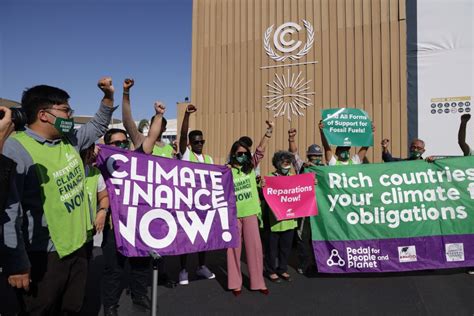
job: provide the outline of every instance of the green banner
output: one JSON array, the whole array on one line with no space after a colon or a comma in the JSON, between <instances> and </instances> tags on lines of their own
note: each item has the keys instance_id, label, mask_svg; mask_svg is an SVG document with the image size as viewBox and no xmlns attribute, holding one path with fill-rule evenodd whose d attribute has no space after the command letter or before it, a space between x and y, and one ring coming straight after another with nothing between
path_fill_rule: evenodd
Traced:
<instances>
[{"instance_id":1,"label":"green banner","mask_svg":"<svg viewBox=\"0 0 474 316\"><path fill-rule=\"evenodd\" d=\"M339 108L337 109L330 109L322 110L322 118L324 126L323 131L329 144L337 146L373 146L373 139L372 124L368 114L364 111L359 109L343 108Z\"/></svg>"},{"instance_id":2,"label":"green banner","mask_svg":"<svg viewBox=\"0 0 474 316\"><path fill-rule=\"evenodd\" d=\"M313 230L313 240L358 240L463 234L474 234L474 157L463 157L438 160L433 163L418 161L351 166L317 167L317 198L319 215L312 218L313 223L318 228Z\"/></svg>"}]
</instances>

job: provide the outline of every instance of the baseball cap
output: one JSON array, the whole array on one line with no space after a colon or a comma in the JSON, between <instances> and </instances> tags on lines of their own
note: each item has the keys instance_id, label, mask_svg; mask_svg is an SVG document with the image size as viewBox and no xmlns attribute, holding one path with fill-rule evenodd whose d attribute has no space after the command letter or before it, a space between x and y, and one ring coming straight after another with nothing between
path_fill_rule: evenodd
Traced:
<instances>
[{"instance_id":1,"label":"baseball cap","mask_svg":"<svg viewBox=\"0 0 474 316\"><path fill-rule=\"evenodd\" d=\"M309 146L306 154L309 155L323 155L323 152L320 146L316 144L313 144Z\"/></svg>"}]
</instances>

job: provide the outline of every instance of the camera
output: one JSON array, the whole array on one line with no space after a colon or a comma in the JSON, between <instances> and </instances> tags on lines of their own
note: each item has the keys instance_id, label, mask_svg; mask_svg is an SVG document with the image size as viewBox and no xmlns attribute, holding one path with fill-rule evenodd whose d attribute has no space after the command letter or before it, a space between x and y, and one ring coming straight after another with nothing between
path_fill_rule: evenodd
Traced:
<instances>
[{"instance_id":1,"label":"camera","mask_svg":"<svg viewBox=\"0 0 474 316\"><path fill-rule=\"evenodd\" d=\"M14 123L16 132L17 131L22 130L24 130L25 124L26 126L27 118L25 112L20 108L10 108L11 112L12 122ZM5 112L1 110L0 111L0 119L4 119Z\"/></svg>"}]
</instances>

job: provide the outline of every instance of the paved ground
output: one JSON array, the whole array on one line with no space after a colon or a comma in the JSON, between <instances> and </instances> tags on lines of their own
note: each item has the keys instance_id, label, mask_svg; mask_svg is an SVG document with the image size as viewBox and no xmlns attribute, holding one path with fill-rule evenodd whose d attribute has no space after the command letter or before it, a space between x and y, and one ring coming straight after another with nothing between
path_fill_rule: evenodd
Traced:
<instances>
[{"instance_id":1,"label":"paved ground","mask_svg":"<svg viewBox=\"0 0 474 316\"><path fill-rule=\"evenodd\" d=\"M290 271L295 280L278 284L267 282L270 292L268 296L244 288L241 296L235 297L226 290L225 252L217 251L208 256L209 267L216 275L216 280L193 280L195 273L190 273L191 283L187 286L181 286L171 289L162 286L158 287L159 315L326 315L461 315L474 316L474 276L465 274L465 270L444 270L410 273L334 275L311 273L307 276L297 275L292 267ZM100 282L103 260L101 249L97 247L91 271L87 300L83 315L102 315L100 300ZM147 315L134 309L129 296L123 292L120 303L120 315ZM170 276L178 276L178 258L169 258L167 263ZM0 299L0 307L8 306L12 304L10 299ZM196 255L191 255L189 260L190 267L197 263ZM248 287L248 278L243 281ZM246 274L246 264L242 265Z\"/></svg>"}]
</instances>

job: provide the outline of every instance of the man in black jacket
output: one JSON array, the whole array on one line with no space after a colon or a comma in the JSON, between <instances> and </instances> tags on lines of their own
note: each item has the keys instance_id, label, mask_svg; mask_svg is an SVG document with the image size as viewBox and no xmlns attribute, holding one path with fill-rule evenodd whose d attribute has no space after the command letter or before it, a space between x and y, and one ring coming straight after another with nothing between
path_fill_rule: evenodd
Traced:
<instances>
[{"instance_id":1,"label":"man in black jacket","mask_svg":"<svg viewBox=\"0 0 474 316\"><path fill-rule=\"evenodd\" d=\"M4 263L1 259L4 258L4 248L3 225L6 220L5 208L11 182L13 178L13 174L16 168L15 162L2 154L3 146L8 137L14 129L14 124L12 121L11 110L5 107L0 107L1 118L0 120L0 302L12 302L9 304L0 304L0 314L4 315L16 314L18 307L15 303L16 302L14 290L8 285L6 278L2 272L4 268Z\"/></svg>"},{"instance_id":2,"label":"man in black jacket","mask_svg":"<svg viewBox=\"0 0 474 316\"><path fill-rule=\"evenodd\" d=\"M0 207L4 210L6 199L8 195L8 191L12 172L14 171L15 163L10 159L6 157L2 154L3 146L5 142L8 137L14 130L14 126L11 115L11 110L5 107L0 106L0 112L4 113L2 119L0 119Z\"/></svg>"},{"instance_id":3,"label":"man in black jacket","mask_svg":"<svg viewBox=\"0 0 474 316\"><path fill-rule=\"evenodd\" d=\"M383 139L381 144L382 146L382 158L384 162L402 161L409 160L414 160L423 159L422 155L425 151L425 144L423 140L419 139L413 139L411 143L410 148L409 156L405 159L393 157L388 149L390 141L387 139Z\"/></svg>"}]
</instances>

